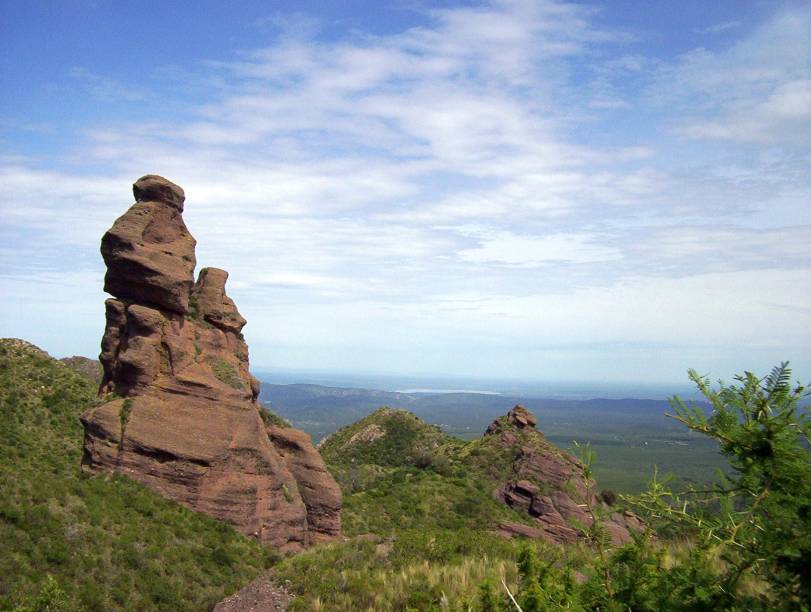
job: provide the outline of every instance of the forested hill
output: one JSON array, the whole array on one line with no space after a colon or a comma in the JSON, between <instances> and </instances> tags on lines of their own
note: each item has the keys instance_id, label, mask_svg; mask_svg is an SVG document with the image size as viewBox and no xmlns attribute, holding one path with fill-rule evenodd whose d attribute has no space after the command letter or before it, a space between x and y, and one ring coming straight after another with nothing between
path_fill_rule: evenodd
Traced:
<instances>
[{"instance_id":1,"label":"forested hill","mask_svg":"<svg viewBox=\"0 0 811 612\"><path fill-rule=\"evenodd\" d=\"M722 465L716 445L688 431L676 421L664 415L673 410L666 400L634 399L554 399L482 393L409 393L303 384L282 385L262 383L261 401L318 441L338 429L361 419L383 406L407 409L428 423L440 426L446 433L465 439L477 438L488 424L511 407L518 404L525 406L537 416L539 429L556 445L570 448L574 440L591 443L598 455L597 476L606 487L630 492L644 489L656 466L661 472L680 474L684 480L704 481L713 478L716 469Z\"/></svg>"}]
</instances>

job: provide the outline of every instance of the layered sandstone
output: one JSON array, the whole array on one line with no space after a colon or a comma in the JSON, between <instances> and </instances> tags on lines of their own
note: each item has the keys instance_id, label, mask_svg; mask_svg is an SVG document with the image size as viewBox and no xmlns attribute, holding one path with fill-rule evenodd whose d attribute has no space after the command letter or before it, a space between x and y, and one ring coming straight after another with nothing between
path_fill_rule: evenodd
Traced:
<instances>
[{"instance_id":1,"label":"layered sandstone","mask_svg":"<svg viewBox=\"0 0 811 612\"><path fill-rule=\"evenodd\" d=\"M313 446L309 437L306 433L292 428L268 426L267 431L271 442L296 480L299 492L307 510L308 530L314 540L318 542L333 539L335 534L341 530L340 513L342 501L341 490L329 473L319 453Z\"/></svg>"},{"instance_id":2,"label":"layered sandstone","mask_svg":"<svg viewBox=\"0 0 811 612\"><path fill-rule=\"evenodd\" d=\"M195 242L182 220L184 197L182 189L162 177L148 175L134 183L135 204L103 235L101 251L107 267L104 289L115 297L106 300L106 322L100 358L104 373L99 395L108 401L82 415L85 432L83 468L92 473L120 472L191 508L235 525L240 531L285 550L298 550L314 542L335 538L340 532L340 492L306 434L292 429L275 434L264 425L257 400L260 384L249 373L248 348L241 333L246 322L225 292L227 271L204 267L194 282Z\"/></svg>"},{"instance_id":3,"label":"layered sandstone","mask_svg":"<svg viewBox=\"0 0 811 612\"><path fill-rule=\"evenodd\" d=\"M542 433L536 430L537 418L523 406L517 406L489 426L483 439L486 443L509 453L512 458L510 478L499 486L494 493L497 498L518 511L533 517L534 529L515 523L501 523L498 532L508 537L519 536L544 539L555 544L569 544L585 537L593 523L592 512L601 517L599 523L613 543L622 544L631 540L631 532L644 528L638 518L630 512L611 512L596 496L596 483L584 476L584 466L577 458L557 448L546 440Z\"/></svg>"}]
</instances>

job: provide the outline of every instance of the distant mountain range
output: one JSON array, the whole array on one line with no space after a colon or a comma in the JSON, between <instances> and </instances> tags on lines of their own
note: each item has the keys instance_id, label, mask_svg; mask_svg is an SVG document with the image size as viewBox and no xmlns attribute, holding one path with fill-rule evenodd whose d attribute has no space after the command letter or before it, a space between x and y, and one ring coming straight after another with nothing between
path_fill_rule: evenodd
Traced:
<instances>
[{"instance_id":1,"label":"distant mountain range","mask_svg":"<svg viewBox=\"0 0 811 612\"><path fill-rule=\"evenodd\" d=\"M272 410L306 431L317 440L343 426L358 420L382 406L407 409L426 421L440 426L448 432L461 437L477 436L494 419L515 405L523 405L537 414L539 428L552 438L581 434L593 430L598 421L600 434L627 434L631 431L648 430L685 434L683 426L664 416L664 412L672 412L669 402L662 400L638 399L591 399L585 400L559 399L467 392L394 392L370 389L334 387L311 384L280 384L262 383L260 401L271 406Z\"/></svg>"}]
</instances>

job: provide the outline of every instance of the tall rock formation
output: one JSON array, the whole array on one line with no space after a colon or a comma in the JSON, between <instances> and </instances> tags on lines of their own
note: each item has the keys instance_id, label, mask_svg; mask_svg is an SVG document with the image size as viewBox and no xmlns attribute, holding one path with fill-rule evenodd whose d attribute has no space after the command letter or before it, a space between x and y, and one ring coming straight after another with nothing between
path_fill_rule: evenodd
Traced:
<instances>
[{"instance_id":1,"label":"tall rock formation","mask_svg":"<svg viewBox=\"0 0 811 612\"><path fill-rule=\"evenodd\" d=\"M583 537L594 522L589 507L600 516L600 524L614 544L622 544L631 540L631 531L638 531L644 528L639 519L631 512L613 512L596 496L596 482L584 477L582 463L575 457L551 444L536 428L536 417L524 407L516 406L504 416L496 420L488 427L482 440L486 444L507 453L512 460L509 480L501 483L494 493L497 498L516 510L535 518L535 528L520 524L507 522L500 525L500 532L509 538L516 535L533 538L542 538L556 544L570 544Z\"/></svg>"},{"instance_id":2,"label":"tall rock formation","mask_svg":"<svg viewBox=\"0 0 811 612\"><path fill-rule=\"evenodd\" d=\"M341 492L305 433L265 426L257 400L260 385L248 370L248 349L241 332L246 322L225 292L227 271L204 267L194 282L195 242L182 220L184 194L181 188L160 176L148 175L134 183L135 204L102 237L101 252L107 267L104 289L115 297L106 300L106 322L100 358L104 372L99 394L106 402L82 415L85 431L83 469L92 473L122 473L193 509L233 524L242 532L284 550L297 551L317 541L333 539L340 534Z\"/></svg>"}]
</instances>

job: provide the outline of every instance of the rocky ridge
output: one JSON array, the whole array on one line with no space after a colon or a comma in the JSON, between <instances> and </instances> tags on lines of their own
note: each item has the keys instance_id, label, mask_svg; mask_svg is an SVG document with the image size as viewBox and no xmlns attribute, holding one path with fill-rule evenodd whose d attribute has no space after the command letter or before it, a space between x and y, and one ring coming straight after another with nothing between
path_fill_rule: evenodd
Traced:
<instances>
[{"instance_id":1,"label":"rocky ridge","mask_svg":"<svg viewBox=\"0 0 811 612\"><path fill-rule=\"evenodd\" d=\"M103 369L100 363L97 359L90 359L85 356L74 356L62 358L59 361L79 374L90 380L94 381L96 384L100 384L103 376Z\"/></svg>"},{"instance_id":2,"label":"rocky ridge","mask_svg":"<svg viewBox=\"0 0 811 612\"><path fill-rule=\"evenodd\" d=\"M148 174L132 186L136 201L103 236L100 249L107 267L104 289L115 297L106 300L106 322L100 359L104 372L99 395L106 401L81 416L85 429L83 468L90 473L123 473L147 485L158 492L196 510L235 525L241 532L285 550L298 550L318 541L333 539L340 534L341 492L305 433L264 424L258 403L259 383L249 372L248 348L241 333L246 322L224 290L228 273L216 268L203 268L194 282L195 241L182 220L185 197L182 188L161 177Z\"/></svg>"},{"instance_id":3,"label":"rocky ridge","mask_svg":"<svg viewBox=\"0 0 811 612\"><path fill-rule=\"evenodd\" d=\"M598 498L595 481L584 477L582 463L572 455L555 447L535 427L537 422L535 416L522 406L516 406L504 416L497 419L488 427L483 438L483 443L508 452L512 457L509 478L494 491L494 496L512 508L533 518L535 527L511 522L499 523L499 532L506 537L522 536L532 538L542 538L556 544L571 544L582 538L593 523L592 511L601 515L600 523L614 544L622 544L631 540L631 532L640 530L644 527L635 515L629 512L613 512Z\"/></svg>"}]
</instances>

